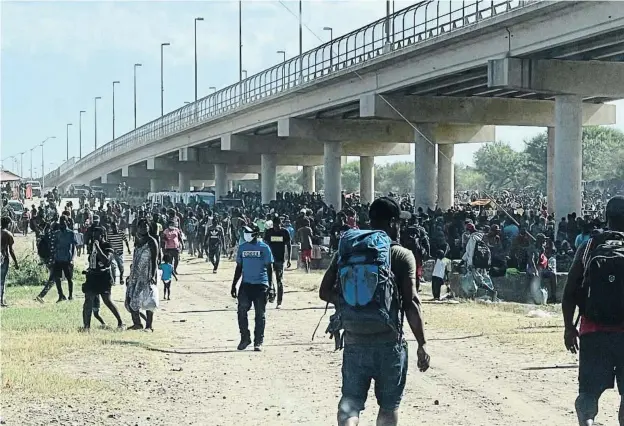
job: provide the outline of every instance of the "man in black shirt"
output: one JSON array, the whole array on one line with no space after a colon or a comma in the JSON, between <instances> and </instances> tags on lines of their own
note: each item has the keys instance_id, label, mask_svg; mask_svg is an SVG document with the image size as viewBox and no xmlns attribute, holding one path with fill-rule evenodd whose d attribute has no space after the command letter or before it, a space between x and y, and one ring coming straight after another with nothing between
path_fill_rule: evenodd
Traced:
<instances>
[{"instance_id":1,"label":"man in black shirt","mask_svg":"<svg viewBox=\"0 0 624 426\"><path fill-rule=\"evenodd\" d=\"M346 224L346 216L343 212L339 212L336 217L336 222L332 226L330 230L330 248L332 252L338 251L338 245L341 237L343 233L351 228Z\"/></svg>"},{"instance_id":2,"label":"man in black shirt","mask_svg":"<svg viewBox=\"0 0 624 426\"><path fill-rule=\"evenodd\" d=\"M215 217L212 221L211 226L206 231L205 240L204 244L207 250L207 261L211 262L213 266L213 273L217 273L218 268L221 255L221 250L224 245L224 232L222 227L221 227L219 219Z\"/></svg>"},{"instance_id":3,"label":"man in black shirt","mask_svg":"<svg viewBox=\"0 0 624 426\"><path fill-rule=\"evenodd\" d=\"M287 267L291 268L291 240L289 232L281 227L281 218L276 216L273 220L273 228L268 228L265 232L264 240L269 246L274 258L273 271L274 269L277 282L277 309L281 308L283 296L283 282L284 262L287 261Z\"/></svg>"}]
</instances>

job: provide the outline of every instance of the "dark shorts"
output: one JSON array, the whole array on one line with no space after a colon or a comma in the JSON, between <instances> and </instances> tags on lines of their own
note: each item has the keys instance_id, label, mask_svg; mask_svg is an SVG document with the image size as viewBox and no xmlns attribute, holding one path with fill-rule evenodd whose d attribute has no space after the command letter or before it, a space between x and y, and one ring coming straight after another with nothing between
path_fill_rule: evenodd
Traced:
<instances>
[{"instance_id":1,"label":"dark shorts","mask_svg":"<svg viewBox=\"0 0 624 426\"><path fill-rule=\"evenodd\" d=\"M65 278L70 280L73 279L73 265L69 262L55 261L53 265L53 273L55 278L62 279L64 274Z\"/></svg>"},{"instance_id":2,"label":"dark shorts","mask_svg":"<svg viewBox=\"0 0 624 426\"><path fill-rule=\"evenodd\" d=\"M621 396L624 392L624 333L598 332L586 334L580 337L579 370L579 393L600 394L606 390L614 388L614 382L617 381L618 390Z\"/></svg>"},{"instance_id":3,"label":"dark shorts","mask_svg":"<svg viewBox=\"0 0 624 426\"><path fill-rule=\"evenodd\" d=\"M83 293L92 293L100 295L103 294L111 294L112 285L113 283L111 273L108 271L103 272L97 271L99 272L91 272L86 275L86 280L83 286Z\"/></svg>"},{"instance_id":4,"label":"dark shorts","mask_svg":"<svg viewBox=\"0 0 624 426\"><path fill-rule=\"evenodd\" d=\"M374 345L357 345L351 344L345 345L343 353L342 380L342 397L339 404L339 413L346 418L357 417L364 408L370 386L371 380L375 380L375 393L378 404L383 410L394 411L399 407L405 387L408 367L408 352L406 343L400 344L396 343L380 344Z\"/></svg>"}]
</instances>

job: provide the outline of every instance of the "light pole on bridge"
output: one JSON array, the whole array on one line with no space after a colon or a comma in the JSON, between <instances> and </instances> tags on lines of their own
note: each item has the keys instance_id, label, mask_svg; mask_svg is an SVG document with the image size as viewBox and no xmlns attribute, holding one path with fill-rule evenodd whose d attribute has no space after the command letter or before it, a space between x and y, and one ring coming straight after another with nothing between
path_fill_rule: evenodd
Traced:
<instances>
[{"instance_id":1,"label":"light pole on bridge","mask_svg":"<svg viewBox=\"0 0 624 426\"><path fill-rule=\"evenodd\" d=\"M198 84L197 57L197 21L202 21L205 19L202 17L196 17L194 20L194 96L195 102L197 102L198 96Z\"/></svg>"},{"instance_id":2,"label":"light pole on bridge","mask_svg":"<svg viewBox=\"0 0 624 426\"><path fill-rule=\"evenodd\" d=\"M113 88L112 93L112 140L116 139L115 138L115 86L116 84L120 84L120 81L113 81L112 84Z\"/></svg>"},{"instance_id":3,"label":"light pole on bridge","mask_svg":"<svg viewBox=\"0 0 624 426\"><path fill-rule=\"evenodd\" d=\"M327 27L327 26L322 29L325 31L329 31L330 33L330 46L329 44L330 50L330 71L333 65L333 48L332 44L333 40L333 28L331 27Z\"/></svg>"},{"instance_id":4,"label":"light pole on bridge","mask_svg":"<svg viewBox=\"0 0 624 426\"><path fill-rule=\"evenodd\" d=\"M79 113L79 158L82 158L82 131L81 127L82 119L82 114L86 113L86 111L82 110Z\"/></svg>"},{"instance_id":5,"label":"light pole on bridge","mask_svg":"<svg viewBox=\"0 0 624 426\"><path fill-rule=\"evenodd\" d=\"M56 137L54 136L50 136L43 140L40 145L41 147L41 160L42 180L41 184L42 192L43 192L45 185L45 180L44 159L44 144L50 139L56 139Z\"/></svg>"},{"instance_id":6,"label":"light pole on bridge","mask_svg":"<svg viewBox=\"0 0 624 426\"><path fill-rule=\"evenodd\" d=\"M94 142L95 150L97 150L97 100L103 99L99 96L95 96L97 97L94 97Z\"/></svg>"},{"instance_id":7,"label":"light pole on bridge","mask_svg":"<svg viewBox=\"0 0 624 426\"><path fill-rule=\"evenodd\" d=\"M69 157L69 127L73 125L72 123L67 123L66 126L66 161L68 161Z\"/></svg>"},{"instance_id":8,"label":"light pole on bridge","mask_svg":"<svg viewBox=\"0 0 624 426\"><path fill-rule=\"evenodd\" d=\"M282 56L282 60L283 58L282 65L282 90L285 90L285 72L286 52L283 50L279 50L275 53L283 55Z\"/></svg>"},{"instance_id":9,"label":"light pole on bridge","mask_svg":"<svg viewBox=\"0 0 624 426\"><path fill-rule=\"evenodd\" d=\"M137 124L137 96L136 83L136 79L137 67L141 67L143 65L139 63L135 63L134 66L134 127L136 130Z\"/></svg>"},{"instance_id":10,"label":"light pole on bridge","mask_svg":"<svg viewBox=\"0 0 624 426\"><path fill-rule=\"evenodd\" d=\"M161 118L164 114L164 73L163 54L164 46L170 46L170 43L166 42L168 43L161 43L160 55L160 59L161 85Z\"/></svg>"},{"instance_id":11,"label":"light pole on bridge","mask_svg":"<svg viewBox=\"0 0 624 426\"><path fill-rule=\"evenodd\" d=\"M26 151L19 153L20 157L20 177L24 178L23 177L23 155L24 155Z\"/></svg>"}]
</instances>

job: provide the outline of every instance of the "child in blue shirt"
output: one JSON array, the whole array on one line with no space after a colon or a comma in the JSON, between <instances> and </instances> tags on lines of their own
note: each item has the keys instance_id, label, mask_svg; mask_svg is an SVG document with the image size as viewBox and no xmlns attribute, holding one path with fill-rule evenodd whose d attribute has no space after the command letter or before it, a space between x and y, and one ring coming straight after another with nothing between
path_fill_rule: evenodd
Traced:
<instances>
[{"instance_id":1,"label":"child in blue shirt","mask_svg":"<svg viewBox=\"0 0 624 426\"><path fill-rule=\"evenodd\" d=\"M166 253L163 257L162 262L159 266L159 268L162 272L161 279L164 285L164 300L170 300L170 292L171 280L173 276L178 281L178 278L174 271L172 263L172 256Z\"/></svg>"}]
</instances>

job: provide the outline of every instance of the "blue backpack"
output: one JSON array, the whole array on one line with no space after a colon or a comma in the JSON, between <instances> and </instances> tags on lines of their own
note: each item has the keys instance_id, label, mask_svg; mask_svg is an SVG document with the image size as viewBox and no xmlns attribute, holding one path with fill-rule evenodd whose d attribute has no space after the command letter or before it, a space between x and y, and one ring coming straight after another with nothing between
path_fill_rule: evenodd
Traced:
<instances>
[{"instance_id":1,"label":"blue backpack","mask_svg":"<svg viewBox=\"0 0 624 426\"><path fill-rule=\"evenodd\" d=\"M399 294L391 268L391 239L384 231L358 230L347 230L339 241L337 265L340 288L340 316L342 323L342 327L345 331L356 334L374 334L386 332L392 330L402 335L402 319Z\"/></svg>"}]
</instances>

